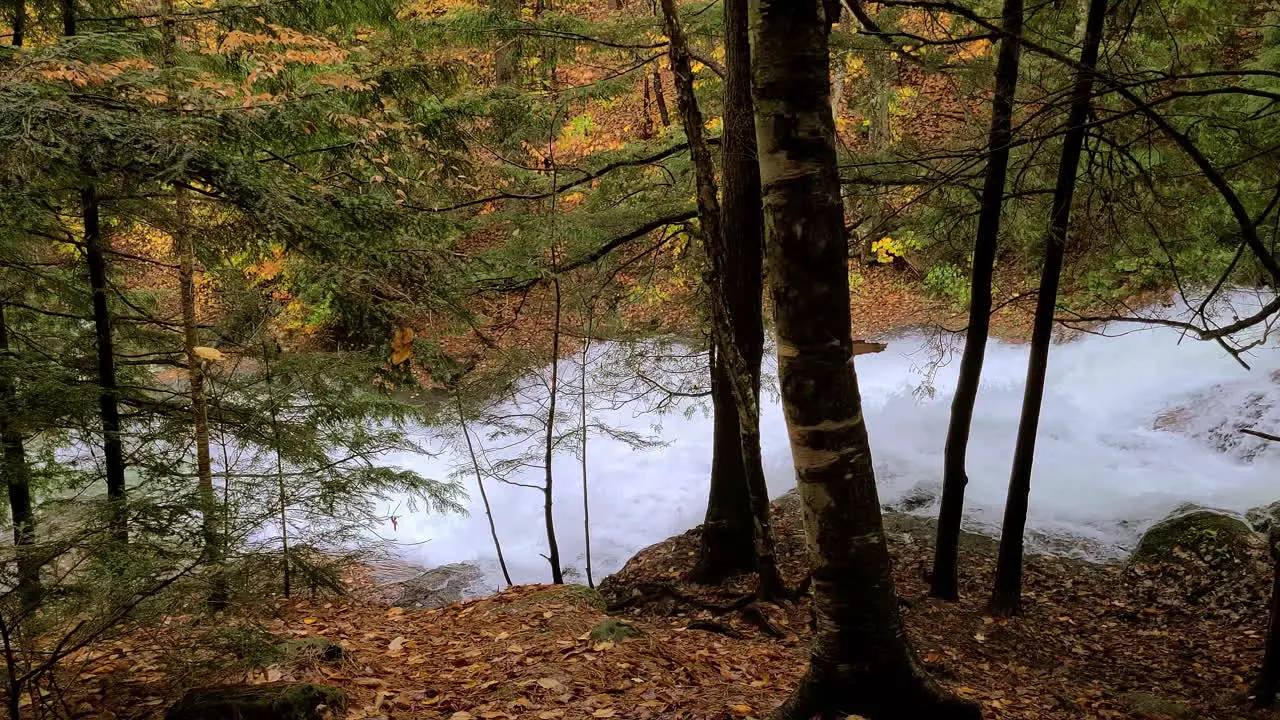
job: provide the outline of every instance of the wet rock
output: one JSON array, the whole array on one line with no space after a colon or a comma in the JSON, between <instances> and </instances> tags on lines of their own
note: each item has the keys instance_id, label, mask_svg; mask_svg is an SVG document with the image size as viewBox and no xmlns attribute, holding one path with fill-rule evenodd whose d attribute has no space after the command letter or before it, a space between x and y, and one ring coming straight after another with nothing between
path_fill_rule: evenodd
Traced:
<instances>
[{"instance_id":1,"label":"wet rock","mask_svg":"<svg viewBox=\"0 0 1280 720\"><path fill-rule=\"evenodd\" d=\"M1245 519L1256 532L1263 534L1268 533L1272 527L1280 524L1280 500L1267 505L1253 508L1246 512Z\"/></svg>"},{"instance_id":2,"label":"wet rock","mask_svg":"<svg viewBox=\"0 0 1280 720\"><path fill-rule=\"evenodd\" d=\"M442 607L482 593L485 574L476 565L469 563L452 563L419 573L413 577L392 584L394 589L398 590L398 596L393 598L392 604L399 607L429 609Z\"/></svg>"},{"instance_id":3,"label":"wet rock","mask_svg":"<svg viewBox=\"0 0 1280 720\"><path fill-rule=\"evenodd\" d=\"M910 513L927 508L937 500L939 488L921 485L917 485L911 489L899 499L893 503L886 505L884 509L890 511Z\"/></svg>"},{"instance_id":4,"label":"wet rock","mask_svg":"<svg viewBox=\"0 0 1280 720\"><path fill-rule=\"evenodd\" d=\"M252 685L228 685L194 689L187 692L179 702L170 707L165 716L166 720L320 720L338 715L346 708L347 698L345 692L333 687L304 683L278 682Z\"/></svg>"}]
</instances>

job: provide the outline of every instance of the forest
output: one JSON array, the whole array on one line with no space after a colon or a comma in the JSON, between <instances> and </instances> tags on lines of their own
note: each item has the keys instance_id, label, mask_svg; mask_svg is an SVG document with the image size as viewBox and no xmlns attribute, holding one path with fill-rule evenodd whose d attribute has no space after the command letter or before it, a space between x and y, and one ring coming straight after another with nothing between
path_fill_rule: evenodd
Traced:
<instances>
[{"instance_id":1,"label":"forest","mask_svg":"<svg viewBox=\"0 0 1280 720\"><path fill-rule=\"evenodd\" d=\"M0 9L0 515L0 697L9 719L206 720L601 718L952 720L986 718L1268 719L1280 688L1280 365L1272 332L1280 314L1280 2L1256 0L7 0Z\"/></svg>"}]
</instances>

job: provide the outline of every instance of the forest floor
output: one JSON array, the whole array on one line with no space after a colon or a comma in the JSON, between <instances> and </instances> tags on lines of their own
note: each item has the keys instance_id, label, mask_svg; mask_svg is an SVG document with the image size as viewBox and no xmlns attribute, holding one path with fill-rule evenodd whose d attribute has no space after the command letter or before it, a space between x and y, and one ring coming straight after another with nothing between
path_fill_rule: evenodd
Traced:
<instances>
[{"instance_id":1,"label":"forest floor","mask_svg":"<svg viewBox=\"0 0 1280 720\"><path fill-rule=\"evenodd\" d=\"M389 607L362 572L350 578L350 596L271 602L253 622L276 638L323 638L342 645L345 658L333 661L311 657L232 674L230 664L177 672L194 620L178 618L90 649L94 667L69 683L65 707L85 718L154 718L187 687L217 682L294 680L336 685L351 696L347 719L446 718L457 720L512 718L675 718L727 720L761 717L784 698L804 671L809 630L808 602L746 605L725 613L712 608L737 601L752 585L748 575L714 588L682 583L699 543L697 528L643 550L596 592L577 586L526 586L432 611ZM954 692L982 703L985 718L1136 718L1177 720L1272 717L1247 707L1247 683L1261 654L1266 576L1202 603L1179 591L1153 593L1153 585L1169 580L1123 572L1122 567L1047 556L1028 557L1024 616L997 621L982 613L996 549L991 539L967 533L962 544L963 600L953 604L929 599L923 574L931 561L931 520L887 512L886 523L903 615L912 642L929 670ZM806 574L798 501L793 493L774 503L774 518L784 575L795 584Z\"/></svg>"}]
</instances>

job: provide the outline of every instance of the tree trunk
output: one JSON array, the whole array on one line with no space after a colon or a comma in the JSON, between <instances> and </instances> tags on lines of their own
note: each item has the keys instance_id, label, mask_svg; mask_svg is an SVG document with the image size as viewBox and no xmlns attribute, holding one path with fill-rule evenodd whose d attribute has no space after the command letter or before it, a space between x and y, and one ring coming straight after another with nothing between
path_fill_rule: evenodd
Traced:
<instances>
[{"instance_id":1,"label":"tree trunk","mask_svg":"<svg viewBox=\"0 0 1280 720\"><path fill-rule=\"evenodd\" d=\"M62 16L64 29L63 34L67 37L75 36L77 33L77 26L76 7L75 0L62 0Z\"/></svg>"},{"instance_id":2,"label":"tree trunk","mask_svg":"<svg viewBox=\"0 0 1280 720\"><path fill-rule=\"evenodd\" d=\"M499 44L494 54L495 74L495 81L498 86L514 84L519 78L519 66L521 55L521 39L518 32L503 33L498 36ZM520 20L521 0L494 0L493 7L504 21L514 24Z\"/></svg>"},{"instance_id":3,"label":"tree trunk","mask_svg":"<svg viewBox=\"0 0 1280 720\"><path fill-rule=\"evenodd\" d=\"M185 350L188 367L188 376L198 481L197 489L202 517L203 560L212 568L215 575L209 602L215 609L225 607L227 600L227 589L220 570L225 556L220 529L221 513L213 481L210 448L210 431L208 419L203 361L195 349L200 346L197 322L195 288L195 244L190 232L183 232L179 270Z\"/></svg>"},{"instance_id":4,"label":"tree trunk","mask_svg":"<svg viewBox=\"0 0 1280 720\"><path fill-rule=\"evenodd\" d=\"M594 307L589 307L588 312L588 322L581 353L582 361L580 380L580 418L581 436L580 455L584 520L583 525L585 549L585 565L587 584L589 588L594 588L591 548L591 533L588 479L588 451L587 384L588 366L594 316Z\"/></svg>"},{"instance_id":5,"label":"tree trunk","mask_svg":"<svg viewBox=\"0 0 1280 720\"><path fill-rule=\"evenodd\" d=\"M7 489L12 520L17 572L17 593L24 611L33 609L38 603L40 594L39 559L34 555L35 535L35 520L29 482L30 472L25 453L24 438L13 422L18 413L16 378L8 369L0 373L0 447L4 451L0 466ZM4 306L0 303L0 355L8 362L14 362L14 354L10 348Z\"/></svg>"},{"instance_id":6,"label":"tree trunk","mask_svg":"<svg viewBox=\"0 0 1280 720\"><path fill-rule=\"evenodd\" d=\"M278 409L278 402L275 394L271 363L272 356L280 349L272 344L268 344L263 351L263 367L268 395L269 410L275 458L277 491L279 507L279 519L281 530L282 556L282 590L284 598L290 598L292 581L289 551L289 535L287 521L287 507L288 501L281 449L282 440L279 426Z\"/></svg>"},{"instance_id":7,"label":"tree trunk","mask_svg":"<svg viewBox=\"0 0 1280 720\"><path fill-rule=\"evenodd\" d=\"M666 102L661 69L660 65L655 65L652 75L652 81L654 97L654 101L658 111L661 124L664 128L670 126L671 122L668 107Z\"/></svg>"},{"instance_id":8,"label":"tree trunk","mask_svg":"<svg viewBox=\"0 0 1280 720\"><path fill-rule=\"evenodd\" d=\"M1268 708L1273 705L1280 685L1280 528L1272 527L1268 537L1268 543L1273 564L1273 580L1269 614L1269 623L1265 643L1264 658L1256 681L1251 690L1254 697L1254 706L1260 708Z\"/></svg>"},{"instance_id":9,"label":"tree trunk","mask_svg":"<svg viewBox=\"0 0 1280 720\"><path fill-rule=\"evenodd\" d=\"M842 219L829 89L827 28L823 0L753 0L751 20L756 119L778 348L779 378L809 548L817 630L811 651L809 671L792 697L771 717L788 720L857 713L873 720L925 720L933 718L980 718L977 707L951 698L939 689L919 665L906 638L898 610L856 376L853 371L847 252Z\"/></svg>"},{"instance_id":10,"label":"tree trunk","mask_svg":"<svg viewBox=\"0 0 1280 720\"><path fill-rule=\"evenodd\" d=\"M700 224L710 268L713 340L729 386L737 416L744 476L753 516L755 559L761 599L776 599L785 596L785 588L778 573L769 518L768 499L760 452L758 388L763 341L761 310L762 219L759 208L759 173L749 120L752 116L749 74L750 56L744 0L726 2L726 96L724 166L726 207L722 209L718 200L714 166L704 135L703 117L694 92L691 60L674 0L662 0L678 106L695 170ZM732 222L734 243L725 232Z\"/></svg>"},{"instance_id":11,"label":"tree trunk","mask_svg":"<svg viewBox=\"0 0 1280 720\"><path fill-rule=\"evenodd\" d=\"M118 391L113 344L112 319L109 308L105 258L103 250L99 219L99 203L96 189L91 185L81 191L85 251L93 303L93 319L95 329L100 413L104 439L103 444L108 501L110 505L110 527L113 536L120 542L127 542L127 518L125 473L118 406Z\"/></svg>"},{"instance_id":12,"label":"tree trunk","mask_svg":"<svg viewBox=\"0 0 1280 720\"><path fill-rule=\"evenodd\" d=\"M553 584L563 584L564 580L554 527L553 504L553 467L555 418L558 390L558 379L562 300L560 284L555 269L556 263L555 258L556 252L553 246L552 251L552 282L554 297L554 312L552 334L551 379L550 377L548 412L546 423L544 465L545 474L544 487L544 516L548 545L548 553L546 558L551 566Z\"/></svg>"},{"instance_id":13,"label":"tree trunk","mask_svg":"<svg viewBox=\"0 0 1280 720\"><path fill-rule=\"evenodd\" d=\"M725 366L713 343L709 357L713 414L713 450L708 505L703 525L698 558L688 577L693 582L716 584L731 576L750 571L755 565L754 538L754 523L750 498L742 463L741 440L736 409Z\"/></svg>"},{"instance_id":14,"label":"tree trunk","mask_svg":"<svg viewBox=\"0 0 1280 720\"><path fill-rule=\"evenodd\" d=\"M993 104L988 146L989 152L974 250L968 327L950 419L944 454L943 488L937 531L930 595L947 600L958 601L958 548L965 490L967 483L966 458L973 416L989 332L992 301L992 278L998 241L1012 134L1012 116L1018 76L1020 45L1015 39L1002 40L996 66ZM1002 13L1002 28L1013 36L1022 34L1023 0L1005 0Z\"/></svg>"},{"instance_id":15,"label":"tree trunk","mask_svg":"<svg viewBox=\"0 0 1280 720\"><path fill-rule=\"evenodd\" d=\"M1026 384L1003 522L994 588L989 610L1000 617L1014 615L1020 612L1024 537L1035 448L1062 264L1080 158L1091 106L1091 95L1107 4L1106 0L1090 0L1079 69L1075 79L1052 206L1051 220L1045 243L1045 253L1034 320Z\"/></svg>"},{"instance_id":16,"label":"tree trunk","mask_svg":"<svg viewBox=\"0 0 1280 720\"><path fill-rule=\"evenodd\" d=\"M499 564L506 583L510 587L513 583L507 567L501 545L496 530L496 526L478 462L478 458L471 439L461 399L460 390L455 389L455 399L459 422L464 435L484 507Z\"/></svg>"},{"instance_id":17,"label":"tree trunk","mask_svg":"<svg viewBox=\"0 0 1280 720\"><path fill-rule=\"evenodd\" d=\"M12 0L13 11L14 15L12 28L11 45L14 47L21 47L24 42L26 19L26 5L25 0Z\"/></svg>"}]
</instances>

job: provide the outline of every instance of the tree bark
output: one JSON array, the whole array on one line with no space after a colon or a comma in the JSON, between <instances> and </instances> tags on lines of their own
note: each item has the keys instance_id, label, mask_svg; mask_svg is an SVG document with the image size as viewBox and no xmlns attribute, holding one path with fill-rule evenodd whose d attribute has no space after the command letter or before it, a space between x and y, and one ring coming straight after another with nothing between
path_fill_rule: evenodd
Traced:
<instances>
[{"instance_id":1,"label":"tree bark","mask_svg":"<svg viewBox=\"0 0 1280 720\"><path fill-rule=\"evenodd\" d=\"M99 221L100 210L97 192L92 184L81 191L81 204L84 229L84 244L91 290L96 343L100 417L103 433L103 445L108 501L110 505L110 527L113 537L120 542L126 542L128 533L125 474L118 405L118 389L113 344L112 318L108 304L106 267Z\"/></svg>"},{"instance_id":2,"label":"tree bark","mask_svg":"<svg viewBox=\"0 0 1280 720\"><path fill-rule=\"evenodd\" d=\"M1257 678L1251 690L1255 707L1268 708L1274 704L1280 684L1280 528L1272 527L1267 539L1273 565L1272 593L1270 602L1268 631L1265 641L1264 658Z\"/></svg>"},{"instance_id":3,"label":"tree bark","mask_svg":"<svg viewBox=\"0 0 1280 720\"><path fill-rule=\"evenodd\" d=\"M944 454L943 488L937 531L930 595L947 600L958 601L958 546L967 478L966 461L973 416L989 332L992 301L992 279L998 242L1012 135L1012 118L1019 68L1020 43L1007 37L1001 43L995 71L994 95L988 145L989 152L974 250L968 327L950 419ZM1002 29L1014 36L1021 35L1023 22L1023 0L1005 0L1002 13Z\"/></svg>"},{"instance_id":4,"label":"tree bark","mask_svg":"<svg viewBox=\"0 0 1280 720\"><path fill-rule=\"evenodd\" d=\"M1020 613L1024 536L1036 442L1060 279L1079 162L1091 106L1091 96L1107 4L1106 0L1089 0L1079 71L1075 79L1053 201L1050 225L1045 242L1045 253L1034 320L1026 384L1002 528L994 588L988 610L998 616L1009 616Z\"/></svg>"},{"instance_id":5,"label":"tree bark","mask_svg":"<svg viewBox=\"0 0 1280 720\"><path fill-rule=\"evenodd\" d=\"M588 321L581 352L582 361L580 378L580 425L582 434L580 448L581 478L584 519L583 523L585 550L585 566L587 586L594 589L594 584L591 549L591 529L588 478L588 442L589 436L587 410L587 375L594 317L594 306L587 309Z\"/></svg>"},{"instance_id":6,"label":"tree bark","mask_svg":"<svg viewBox=\"0 0 1280 720\"><path fill-rule=\"evenodd\" d=\"M947 696L920 667L905 636L897 604L856 376L853 370L847 251L842 218L829 88L827 28L823 0L752 0L751 15L756 124L763 186L771 294L775 309L780 385L809 546L816 625L809 670L794 695L771 716L787 720L854 714L876 719L980 718L978 707Z\"/></svg>"},{"instance_id":7,"label":"tree bark","mask_svg":"<svg viewBox=\"0 0 1280 720\"><path fill-rule=\"evenodd\" d=\"M0 372L0 447L4 451L0 466L7 489L13 528L17 575L17 593L24 611L32 609L38 604L40 595L39 560L34 554L36 524L30 489L30 471L25 454L24 437L13 421L19 413L17 398L16 379L10 371ZM7 321L4 312L4 306L0 303L0 355L8 362L13 362L14 354L9 344Z\"/></svg>"},{"instance_id":8,"label":"tree bark","mask_svg":"<svg viewBox=\"0 0 1280 720\"><path fill-rule=\"evenodd\" d=\"M75 0L62 0L63 35L67 37L75 36L77 33L77 20Z\"/></svg>"},{"instance_id":9,"label":"tree bark","mask_svg":"<svg viewBox=\"0 0 1280 720\"><path fill-rule=\"evenodd\" d=\"M661 124L664 128L670 126L671 122L670 116L666 100L661 69L660 65L655 65L652 75L652 81L654 97L654 101L658 111Z\"/></svg>"},{"instance_id":10,"label":"tree bark","mask_svg":"<svg viewBox=\"0 0 1280 720\"><path fill-rule=\"evenodd\" d=\"M724 364L713 343L709 357L713 414L713 448L708 505L703 524L698 557L688 579L694 582L714 584L734 575L750 571L755 565L754 538L754 520L742 462L741 442L736 407Z\"/></svg>"},{"instance_id":11,"label":"tree bark","mask_svg":"<svg viewBox=\"0 0 1280 720\"><path fill-rule=\"evenodd\" d=\"M776 563L759 441L759 379L763 342L761 310L762 219L759 207L759 173L753 138L748 121L753 112L750 96L747 18L744 0L730 0L725 4L726 42L726 65L733 68L726 79L724 171L726 207L722 208L718 200L714 164L704 133L703 117L694 91L691 59L674 0L662 0L678 107L694 164L701 231L710 267L713 340L730 389L737 418L742 466L753 518L755 563L759 578L758 595L763 599L778 599L786 594ZM725 230L731 225L735 241L731 243Z\"/></svg>"},{"instance_id":12,"label":"tree bark","mask_svg":"<svg viewBox=\"0 0 1280 720\"><path fill-rule=\"evenodd\" d=\"M13 11L14 15L12 27L11 45L14 47L20 47L24 44L26 21L26 5L25 0L12 0Z\"/></svg>"}]
</instances>

